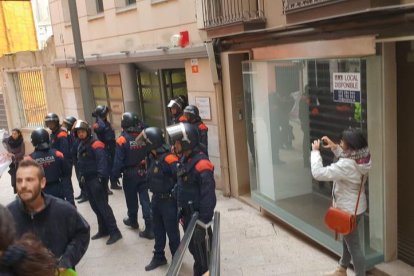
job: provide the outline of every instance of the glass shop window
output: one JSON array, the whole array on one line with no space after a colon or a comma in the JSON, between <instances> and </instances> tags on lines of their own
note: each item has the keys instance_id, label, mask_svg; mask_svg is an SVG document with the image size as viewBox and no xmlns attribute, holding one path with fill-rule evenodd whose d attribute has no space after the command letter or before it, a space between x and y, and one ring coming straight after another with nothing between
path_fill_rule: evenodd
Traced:
<instances>
[{"instance_id":1,"label":"glass shop window","mask_svg":"<svg viewBox=\"0 0 414 276\"><path fill-rule=\"evenodd\" d=\"M367 59L331 59L327 60L263 61L254 61L243 63L243 69L249 154L251 187L251 193L254 200L260 203L285 220L300 228L318 240L322 240L339 253L341 252L341 244L334 240L333 234L326 227L323 221L324 215L331 203L332 182L317 181L312 178L310 167L311 142L326 135L339 144L342 131L350 127L360 127L368 138L367 125ZM364 231L361 235L364 239L364 251L366 256L377 256L382 254L383 230L370 230L370 208L368 208L363 221ZM376 197L370 198L369 180L365 186L369 206L371 200L377 205L382 203L382 192L376 192ZM332 151L321 149L324 166L336 161ZM379 209L374 216L382 216Z\"/></svg>"}]
</instances>

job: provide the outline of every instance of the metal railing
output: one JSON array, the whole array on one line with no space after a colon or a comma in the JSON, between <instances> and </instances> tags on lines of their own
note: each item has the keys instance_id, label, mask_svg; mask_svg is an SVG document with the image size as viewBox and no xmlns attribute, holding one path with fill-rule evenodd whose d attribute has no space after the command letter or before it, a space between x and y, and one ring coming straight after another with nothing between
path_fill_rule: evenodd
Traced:
<instances>
[{"instance_id":1,"label":"metal railing","mask_svg":"<svg viewBox=\"0 0 414 276\"><path fill-rule=\"evenodd\" d=\"M207 28L215 27L239 22L246 22L260 19L264 19L264 0L201 0L202 10L203 15L204 27Z\"/></svg>"},{"instance_id":2,"label":"metal railing","mask_svg":"<svg viewBox=\"0 0 414 276\"><path fill-rule=\"evenodd\" d=\"M177 276L181 268L183 259L186 252L188 248L194 232L196 225L200 226L206 230L211 226L211 223L205 224L198 220L199 213L195 212L193 215L176 252L173 257L172 262L170 266L166 275L169 276ZM209 275L216 276L220 276L220 213L216 211L214 215L213 228L213 233L211 247L207 246L207 253L208 259ZM209 244L208 240L206 244Z\"/></svg>"}]
</instances>

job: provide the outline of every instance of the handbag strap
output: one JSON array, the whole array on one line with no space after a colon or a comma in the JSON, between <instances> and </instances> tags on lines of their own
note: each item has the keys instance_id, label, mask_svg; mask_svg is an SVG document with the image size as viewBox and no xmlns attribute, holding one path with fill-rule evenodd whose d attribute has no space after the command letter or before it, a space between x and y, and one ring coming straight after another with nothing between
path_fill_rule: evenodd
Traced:
<instances>
[{"instance_id":1,"label":"handbag strap","mask_svg":"<svg viewBox=\"0 0 414 276\"><path fill-rule=\"evenodd\" d=\"M354 213L355 217L356 216L359 203L361 193L364 180L364 175L362 175L361 178L361 183L358 195L358 197Z\"/></svg>"}]
</instances>

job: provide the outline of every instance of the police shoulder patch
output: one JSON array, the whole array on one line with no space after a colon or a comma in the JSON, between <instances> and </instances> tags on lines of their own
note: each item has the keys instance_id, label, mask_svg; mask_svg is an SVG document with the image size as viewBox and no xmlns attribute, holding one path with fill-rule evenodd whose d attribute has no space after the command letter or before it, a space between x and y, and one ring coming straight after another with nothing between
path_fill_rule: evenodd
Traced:
<instances>
[{"instance_id":1,"label":"police shoulder patch","mask_svg":"<svg viewBox=\"0 0 414 276\"><path fill-rule=\"evenodd\" d=\"M182 116L179 117L178 121L181 122L187 122L188 121L186 117L182 115Z\"/></svg>"},{"instance_id":2,"label":"police shoulder patch","mask_svg":"<svg viewBox=\"0 0 414 276\"><path fill-rule=\"evenodd\" d=\"M204 123L200 123L202 124L199 124L198 129L202 131L208 130L208 128Z\"/></svg>"},{"instance_id":3,"label":"police shoulder patch","mask_svg":"<svg viewBox=\"0 0 414 276\"><path fill-rule=\"evenodd\" d=\"M64 157L63 153L57 150L56 149L55 153L57 157L64 158Z\"/></svg>"},{"instance_id":4,"label":"police shoulder patch","mask_svg":"<svg viewBox=\"0 0 414 276\"><path fill-rule=\"evenodd\" d=\"M98 141L94 141L91 146L93 147L91 148L95 150L98 149L104 149L105 147L104 143L100 141L96 140Z\"/></svg>"},{"instance_id":5,"label":"police shoulder patch","mask_svg":"<svg viewBox=\"0 0 414 276\"><path fill-rule=\"evenodd\" d=\"M170 155L167 155L164 159L165 162L170 165L171 164L175 162L178 162L178 158L177 156L173 154L168 154Z\"/></svg>"},{"instance_id":6,"label":"police shoulder patch","mask_svg":"<svg viewBox=\"0 0 414 276\"><path fill-rule=\"evenodd\" d=\"M68 136L67 133L68 132L62 131L56 136L59 138L66 138Z\"/></svg>"},{"instance_id":7,"label":"police shoulder patch","mask_svg":"<svg viewBox=\"0 0 414 276\"><path fill-rule=\"evenodd\" d=\"M213 171L214 171L214 166L209 160L203 159L204 160L200 160L196 165L195 168L197 172L201 172L206 170Z\"/></svg>"},{"instance_id":8,"label":"police shoulder patch","mask_svg":"<svg viewBox=\"0 0 414 276\"><path fill-rule=\"evenodd\" d=\"M123 136L121 136L117 138L116 143L121 146L127 142L125 137Z\"/></svg>"}]
</instances>

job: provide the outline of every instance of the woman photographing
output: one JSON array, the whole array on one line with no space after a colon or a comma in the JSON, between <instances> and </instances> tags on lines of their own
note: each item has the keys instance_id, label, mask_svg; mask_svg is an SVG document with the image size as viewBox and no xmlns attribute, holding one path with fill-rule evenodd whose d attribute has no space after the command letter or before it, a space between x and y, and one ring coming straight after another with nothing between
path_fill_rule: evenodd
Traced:
<instances>
[{"instance_id":1,"label":"woman photographing","mask_svg":"<svg viewBox=\"0 0 414 276\"><path fill-rule=\"evenodd\" d=\"M339 145L334 143L326 136L322 137L321 140L316 140L312 143L311 162L311 168L313 177L317 180L322 181L333 181L333 188L332 192L333 206L337 208L353 214L356 208L357 221L357 225L351 233L343 236L343 252L337 270L324 274L336 276L347 275L346 271L352 259L356 276L361 276L365 275L365 259L361 249L359 234L360 223L359 222L367 208L365 189L360 185L364 185L364 180L371 166L370 154L367 142L360 129L351 128L343 131L341 141ZM339 160L328 166L324 167L322 163L322 158L319 150L322 143L325 144L321 147L331 150ZM359 198L359 205L356 204Z\"/></svg>"}]
</instances>

